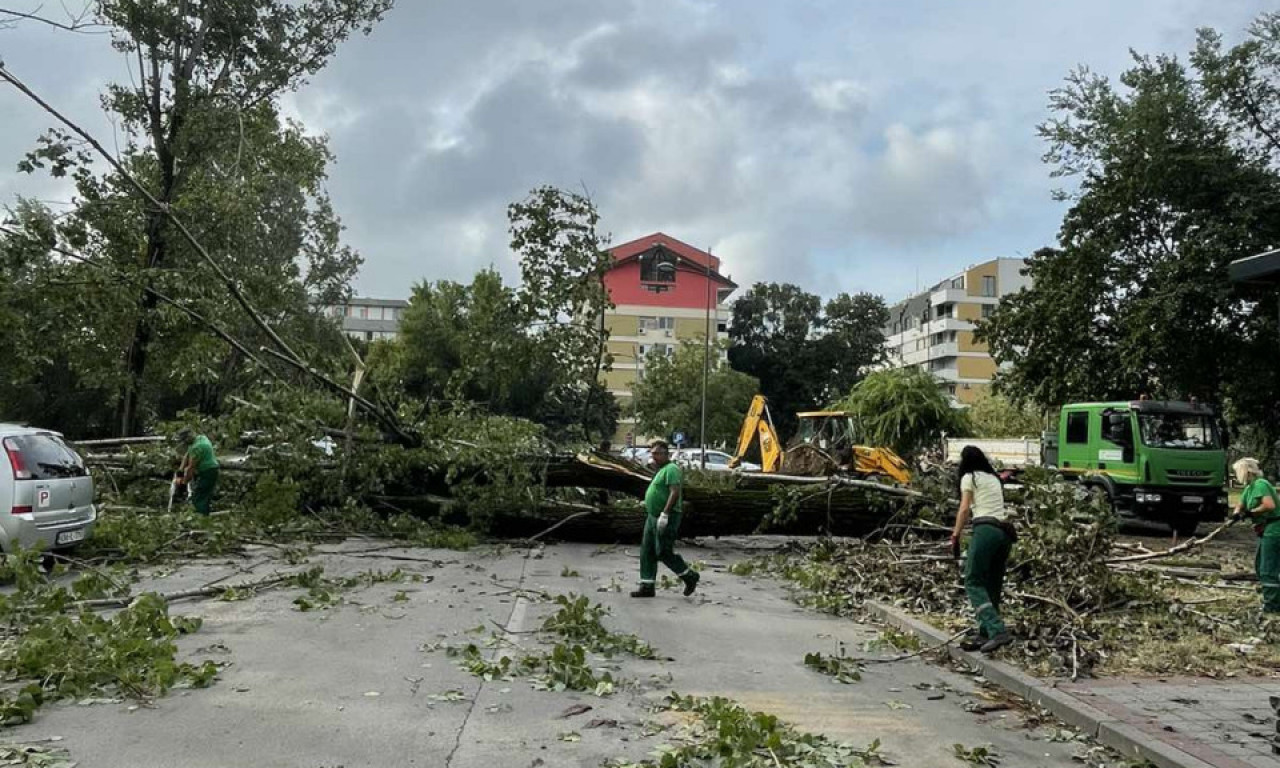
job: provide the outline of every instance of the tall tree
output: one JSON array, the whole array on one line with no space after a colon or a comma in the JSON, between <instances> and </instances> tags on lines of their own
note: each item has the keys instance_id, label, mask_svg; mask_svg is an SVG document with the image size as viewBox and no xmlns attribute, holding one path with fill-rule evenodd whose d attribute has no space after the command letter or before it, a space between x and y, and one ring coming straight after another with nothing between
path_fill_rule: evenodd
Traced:
<instances>
[{"instance_id":1,"label":"tall tree","mask_svg":"<svg viewBox=\"0 0 1280 768\"><path fill-rule=\"evenodd\" d=\"M1271 152L1264 152L1220 100L1231 90L1209 85L1226 70L1190 71L1172 56L1135 56L1134 64L1120 79L1121 90L1105 79L1080 69L1050 98L1054 115L1040 128L1055 175L1076 180L1057 248L1040 250L1027 264L1035 287L1005 300L981 330L997 360L1013 366L997 380L1007 394L1051 408L1071 399L1152 396L1226 402L1239 420L1278 423L1272 394L1280 383L1280 355L1276 355L1275 295L1232 288L1226 270L1231 261L1280 244L1280 183ZM1213 35L1204 32L1196 66L1207 67L1214 53ZM1260 338L1273 341L1269 349L1258 344Z\"/></svg>"},{"instance_id":2,"label":"tall tree","mask_svg":"<svg viewBox=\"0 0 1280 768\"><path fill-rule=\"evenodd\" d=\"M618 414L616 401L598 381L606 335L598 322L609 300L601 278L612 261L594 230L599 217L588 198L543 186L509 208L514 247L520 259L522 281L517 287L507 287L497 271L480 271L469 285L448 281L416 285L396 342L376 345L371 357L371 383L393 396L398 389L428 404L478 406L494 414L526 418L544 425L552 439L598 441L614 433Z\"/></svg>"},{"instance_id":3,"label":"tall tree","mask_svg":"<svg viewBox=\"0 0 1280 768\"><path fill-rule=\"evenodd\" d=\"M644 378L633 384L633 403L640 430L646 434L669 435L678 430L685 432L690 445L701 445L701 417L704 350L701 341L685 340L671 356L652 352L645 359ZM707 445L729 445L735 441L752 398L759 390L759 383L754 377L732 370L718 353L713 356L706 383L707 423Z\"/></svg>"},{"instance_id":4,"label":"tall tree","mask_svg":"<svg viewBox=\"0 0 1280 768\"><path fill-rule=\"evenodd\" d=\"M881 298L868 294L841 294L823 305L821 299L792 284L758 283L734 303L729 332L732 343L728 356L732 367L758 379L763 393L770 400L772 417L786 438L796 429L795 412L825 406L848 392L872 366L884 359L883 330L889 314Z\"/></svg>"},{"instance_id":5,"label":"tall tree","mask_svg":"<svg viewBox=\"0 0 1280 768\"><path fill-rule=\"evenodd\" d=\"M286 327L299 317L304 331L320 331L307 304L333 299L343 291L360 260L337 243L339 227L322 186L328 153L323 143L279 118L276 99L322 68L342 41L356 31L368 31L390 5L391 0L316 0L301 4L267 0L102 0L96 4L96 21L110 29L114 46L134 67L134 82L108 85L102 104L129 138L118 159L160 205L142 204L118 172L96 173L66 131L50 131L22 165L26 171L46 167L56 176L72 170L80 198L62 233L73 246L86 248L136 278L123 298L129 305L122 355L125 374L118 390L117 422L120 433L139 432L156 395L149 381L158 339L167 338L173 324L153 291L158 288L218 303L204 264L178 235L166 211L178 212L273 323ZM221 372L243 370L236 353L223 352L220 363L210 366L199 342L188 338L183 349L203 360L205 384Z\"/></svg>"}]
</instances>

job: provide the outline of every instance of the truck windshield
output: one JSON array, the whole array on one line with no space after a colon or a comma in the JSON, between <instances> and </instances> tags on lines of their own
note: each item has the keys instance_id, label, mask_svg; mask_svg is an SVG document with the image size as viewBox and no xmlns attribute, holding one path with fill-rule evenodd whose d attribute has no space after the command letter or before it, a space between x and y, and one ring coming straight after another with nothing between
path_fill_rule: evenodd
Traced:
<instances>
[{"instance_id":1,"label":"truck windshield","mask_svg":"<svg viewBox=\"0 0 1280 768\"><path fill-rule=\"evenodd\" d=\"M1169 413L1140 413L1138 416L1142 442L1149 447L1179 449L1215 449L1220 447L1217 431L1211 418L1206 415Z\"/></svg>"}]
</instances>

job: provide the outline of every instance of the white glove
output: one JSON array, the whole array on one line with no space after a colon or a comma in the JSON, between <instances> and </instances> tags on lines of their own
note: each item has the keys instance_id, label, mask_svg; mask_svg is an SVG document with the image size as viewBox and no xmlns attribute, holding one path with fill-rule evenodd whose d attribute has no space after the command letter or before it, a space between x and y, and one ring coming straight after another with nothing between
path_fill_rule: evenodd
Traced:
<instances>
[{"instance_id":1,"label":"white glove","mask_svg":"<svg viewBox=\"0 0 1280 768\"><path fill-rule=\"evenodd\" d=\"M663 535L668 525L669 521L668 514L664 512L660 514L657 523L657 530L659 535Z\"/></svg>"}]
</instances>

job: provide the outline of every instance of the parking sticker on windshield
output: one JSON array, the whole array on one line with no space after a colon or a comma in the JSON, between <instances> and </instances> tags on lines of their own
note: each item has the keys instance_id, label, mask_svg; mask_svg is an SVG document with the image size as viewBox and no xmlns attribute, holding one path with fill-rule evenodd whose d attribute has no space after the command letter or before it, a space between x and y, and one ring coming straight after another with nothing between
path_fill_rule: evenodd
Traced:
<instances>
[{"instance_id":1,"label":"parking sticker on windshield","mask_svg":"<svg viewBox=\"0 0 1280 768\"><path fill-rule=\"evenodd\" d=\"M36 492L37 502L37 507L42 509L50 507L51 495L49 488L37 488Z\"/></svg>"}]
</instances>

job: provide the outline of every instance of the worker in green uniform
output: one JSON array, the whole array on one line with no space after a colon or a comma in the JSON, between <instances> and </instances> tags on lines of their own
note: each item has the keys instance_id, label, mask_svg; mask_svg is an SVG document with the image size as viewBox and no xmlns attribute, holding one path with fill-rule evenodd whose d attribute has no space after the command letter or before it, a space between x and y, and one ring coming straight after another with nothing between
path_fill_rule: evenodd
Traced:
<instances>
[{"instance_id":1,"label":"worker in green uniform","mask_svg":"<svg viewBox=\"0 0 1280 768\"><path fill-rule=\"evenodd\" d=\"M1237 480L1244 487L1233 515L1239 517L1249 515L1253 520L1258 539L1255 561L1255 569L1261 587L1264 613L1280 613L1280 500L1273 485L1263 476L1258 462L1252 458L1242 458L1232 466Z\"/></svg>"},{"instance_id":2,"label":"worker in green uniform","mask_svg":"<svg viewBox=\"0 0 1280 768\"><path fill-rule=\"evenodd\" d=\"M212 443L205 434L195 435L191 429L185 427L178 432L176 439L184 454L175 482L178 485L191 484L191 500L197 513L206 516L211 515L213 497L217 486L219 474L219 466Z\"/></svg>"},{"instance_id":3,"label":"worker in green uniform","mask_svg":"<svg viewBox=\"0 0 1280 768\"><path fill-rule=\"evenodd\" d=\"M674 549L682 517L682 474L679 467L670 460L669 446L665 441L657 440L650 444L650 453L657 470L645 494L646 519L643 532L640 557L640 587L630 595L637 598L650 598L655 596L655 585L659 560L672 570L685 583L684 596L690 596L695 590L700 577Z\"/></svg>"},{"instance_id":4,"label":"worker in green uniform","mask_svg":"<svg viewBox=\"0 0 1280 768\"><path fill-rule=\"evenodd\" d=\"M964 446L958 471L961 502L951 540L952 551L958 556L961 536L971 516L973 527L964 567L964 586L978 623L977 631L960 643L962 648L990 653L1014 640L1002 620L999 610L1007 561L1017 537L1004 504L1003 486L985 454L975 445Z\"/></svg>"}]
</instances>

